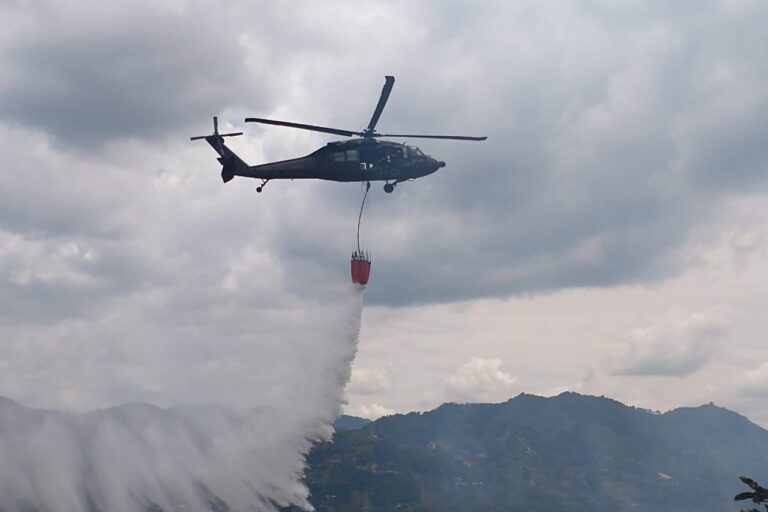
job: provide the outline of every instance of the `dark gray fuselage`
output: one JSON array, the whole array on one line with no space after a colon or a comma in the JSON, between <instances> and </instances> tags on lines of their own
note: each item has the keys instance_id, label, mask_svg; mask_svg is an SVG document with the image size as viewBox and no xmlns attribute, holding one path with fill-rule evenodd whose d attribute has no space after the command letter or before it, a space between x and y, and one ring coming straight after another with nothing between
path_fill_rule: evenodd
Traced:
<instances>
[{"instance_id":1,"label":"dark gray fuselage","mask_svg":"<svg viewBox=\"0 0 768 512\"><path fill-rule=\"evenodd\" d=\"M208 142L220 155L227 174L267 180L278 179L318 179L345 182L388 181L398 182L421 177L431 174L444 166L444 162L437 161L413 146L368 138L354 139L347 141L332 142L305 157L252 166L246 164L222 143L217 144L213 138Z\"/></svg>"}]
</instances>

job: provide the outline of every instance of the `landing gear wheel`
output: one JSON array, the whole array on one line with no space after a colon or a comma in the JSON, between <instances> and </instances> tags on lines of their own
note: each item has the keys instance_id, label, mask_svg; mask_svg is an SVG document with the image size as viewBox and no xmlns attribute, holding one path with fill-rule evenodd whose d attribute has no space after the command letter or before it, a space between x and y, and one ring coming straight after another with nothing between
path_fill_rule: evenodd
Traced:
<instances>
[{"instance_id":1,"label":"landing gear wheel","mask_svg":"<svg viewBox=\"0 0 768 512\"><path fill-rule=\"evenodd\" d=\"M384 191L387 193L392 193L394 190L395 185L393 184L388 183L384 185Z\"/></svg>"},{"instance_id":2,"label":"landing gear wheel","mask_svg":"<svg viewBox=\"0 0 768 512\"><path fill-rule=\"evenodd\" d=\"M257 193L261 193L263 189L263 187L262 186L258 186L256 189Z\"/></svg>"}]
</instances>

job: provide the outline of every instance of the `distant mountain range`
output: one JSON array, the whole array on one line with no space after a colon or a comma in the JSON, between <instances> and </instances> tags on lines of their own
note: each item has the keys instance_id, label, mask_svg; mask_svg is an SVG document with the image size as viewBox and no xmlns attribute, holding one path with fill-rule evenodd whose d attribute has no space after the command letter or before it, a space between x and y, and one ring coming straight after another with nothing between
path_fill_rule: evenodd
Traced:
<instances>
[{"instance_id":1,"label":"distant mountain range","mask_svg":"<svg viewBox=\"0 0 768 512\"><path fill-rule=\"evenodd\" d=\"M566 393L550 398L522 394L502 404L445 404L430 412L385 417L369 423L361 419L342 418L333 442L316 445L309 457L306 479L317 511L609 511L720 512L740 509L733 501L734 494L743 490L737 476L745 474L768 482L768 432L739 414L713 405L678 409L662 414L627 406L607 398Z\"/></svg>"},{"instance_id":2,"label":"distant mountain range","mask_svg":"<svg viewBox=\"0 0 768 512\"><path fill-rule=\"evenodd\" d=\"M627 406L607 398L566 393L550 398L522 394L502 404L445 404L430 412L388 416L372 422L361 418L342 417L336 422L337 432L332 443L316 444L309 456L306 477L313 503L319 512L397 511L414 512L438 511L625 512L736 512L739 508L732 496L747 489L737 479L743 474L768 484L768 432L742 416L714 405L678 409L662 414ZM79 416L27 408L0 397L0 433L5 433L12 446L13 432L23 436L51 424L72 429L75 438L88 439L88 425L105 419L138 429L147 424L173 427L176 413L144 404L128 404ZM217 502L211 510L230 511L225 504Z\"/></svg>"},{"instance_id":3,"label":"distant mountain range","mask_svg":"<svg viewBox=\"0 0 768 512\"><path fill-rule=\"evenodd\" d=\"M341 415L334 423L334 427L336 431L357 430L370 423L371 423L371 420L354 416L346 415Z\"/></svg>"}]
</instances>

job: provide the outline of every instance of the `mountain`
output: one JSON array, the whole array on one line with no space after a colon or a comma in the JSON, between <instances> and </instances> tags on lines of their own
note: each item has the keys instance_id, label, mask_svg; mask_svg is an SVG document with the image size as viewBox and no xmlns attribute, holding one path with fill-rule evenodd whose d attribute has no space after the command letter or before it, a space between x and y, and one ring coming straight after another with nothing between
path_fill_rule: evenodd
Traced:
<instances>
[{"instance_id":1,"label":"mountain","mask_svg":"<svg viewBox=\"0 0 768 512\"><path fill-rule=\"evenodd\" d=\"M742 490L737 478L743 474L768 480L768 432L736 413L711 405L679 409L663 414L627 406L607 398L566 393L550 398L522 394L502 404L445 404L430 412L383 417L356 430L338 431L333 442L316 445L308 459L309 466L306 477L315 507L320 511L509 511L659 511L668 512L737 510L732 495Z\"/></svg>"},{"instance_id":2,"label":"mountain","mask_svg":"<svg viewBox=\"0 0 768 512\"><path fill-rule=\"evenodd\" d=\"M363 427L371 422L371 420L354 416L346 415L341 415L334 423L334 429L337 431L353 430L357 430Z\"/></svg>"}]
</instances>

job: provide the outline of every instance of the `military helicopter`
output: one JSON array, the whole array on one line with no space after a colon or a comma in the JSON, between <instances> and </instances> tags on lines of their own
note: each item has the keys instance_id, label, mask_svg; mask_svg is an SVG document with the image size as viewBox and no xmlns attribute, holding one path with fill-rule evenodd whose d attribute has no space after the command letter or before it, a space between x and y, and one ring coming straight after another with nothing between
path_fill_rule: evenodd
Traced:
<instances>
[{"instance_id":1,"label":"military helicopter","mask_svg":"<svg viewBox=\"0 0 768 512\"><path fill-rule=\"evenodd\" d=\"M260 193L268 182L274 179L318 179L342 182L360 182L385 181L384 191L390 194L398 183L426 176L445 166L445 162L437 160L427 155L415 146L377 139L384 137L391 138L417 138L474 141L487 140L486 136L480 137L443 135L379 134L375 129L395 82L394 76L387 76L379 100L368 125L363 131L353 131L306 124L251 117L246 118L245 122L289 127L355 138L349 140L330 142L325 146L304 157L252 166L246 163L224 144L224 137L241 136L242 132L219 134L217 117L213 117L214 131L212 135L191 137L191 141L203 139L219 154L218 160L222 165L221 177L225 183L238 176L260 179L261 183L256 190Z\"/></svg>"}]
</instances>

